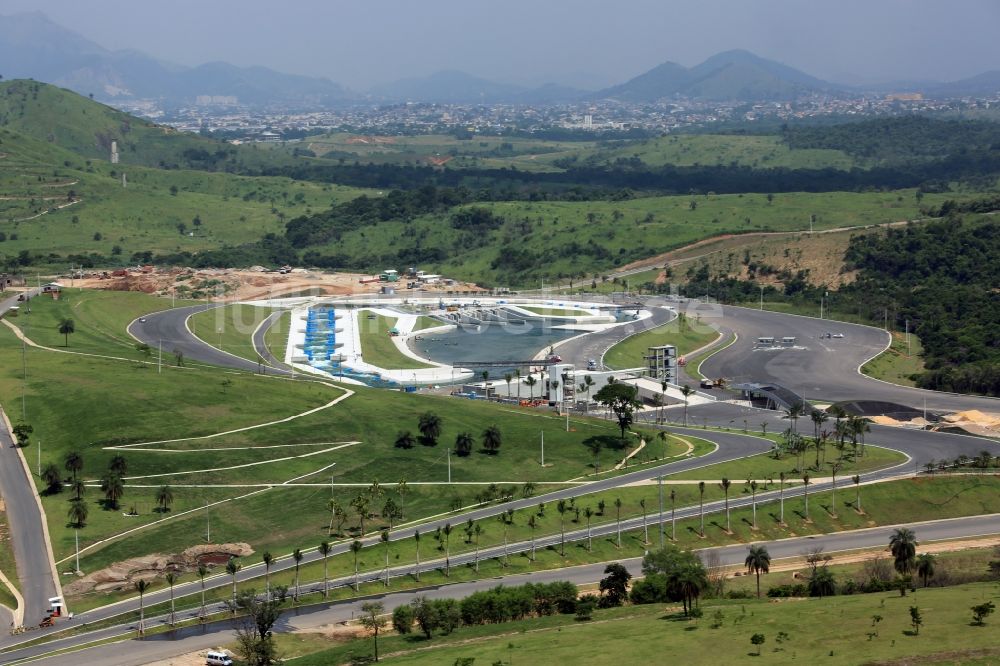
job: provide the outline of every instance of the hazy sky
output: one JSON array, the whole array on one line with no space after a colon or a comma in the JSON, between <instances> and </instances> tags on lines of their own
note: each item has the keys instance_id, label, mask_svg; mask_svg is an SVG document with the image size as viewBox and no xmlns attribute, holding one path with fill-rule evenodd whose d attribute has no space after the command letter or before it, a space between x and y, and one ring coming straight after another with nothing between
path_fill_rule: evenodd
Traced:
<instances>
[{"instance_id":1,"label":"hazy sky","mask_svg":"<svg viewBox=\"0 0 1000 666\"><path fill-rule=\"evenodd\" d=\"M259 0L0 0L0 13L40 10L56 21L111 49L134 48L166 60L191 65L220 59L240 65L261 64L286 72L325 76L356 89L444 69L459 69L505 82L532 84L553 81L592 88L620 81L669 59L690 66L717 52L740 47L794 66L823 79L848 83L895 79L957 79L1000 67L1000 0L493 0L290 0L266 2Z\"/></svg>"}]
</instances>

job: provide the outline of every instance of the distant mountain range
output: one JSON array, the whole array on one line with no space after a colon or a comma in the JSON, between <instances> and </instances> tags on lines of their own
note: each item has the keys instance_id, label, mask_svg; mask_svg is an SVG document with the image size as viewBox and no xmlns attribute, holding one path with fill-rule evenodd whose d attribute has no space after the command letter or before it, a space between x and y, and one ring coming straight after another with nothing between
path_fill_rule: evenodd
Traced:
<instances>
[{"instance_id":1,"label":"distant mountain range","mask_svg":"<svg viewBox=\"0 0 1000 666\"><path fill-rule=\"evenodd\" d=\"M133 98L156 98L175 103L191 103L199 96L236 96L241 103L256 104L286 102L322 106L342 101L348 96L342 87L330 80L281 73L262 67L238 67L225 63L208 63L193 68L162 62L138 51L110 51L51 21L41 12L0 17L0 74L7 78L31 78L65 87L85 95L112 102Z\"/></svg>"},{"instance_id":2,"label":"distant mountain range","mask_svg":"<svg viewBox=\"0 0 1000 666\"><path fill-rule=\"evenodd\" d=\"M30 78L51 83L112 103L133 99L157 99L172 105L191 104L199 97L236 97L241 104L256 105L283 104L317 108L360 102L416 102L464 104L546 104L608 99L639 103L682 98L712 101L788 101L805 94L848 95L860 92L920 92L929 96L984 96L1000 92L1000 71L992 71L951 83L926 82L858 87L829 83L789 66L740 49L720 53L691 68L670 61L622 83L594 93L553 83L534 88L496 82L459 71L449 70L374 87L366 94L352 93L329 79L281 73L264 67L240 67L219 61L190 68L161 61L137 51L111 51L49 20L44 14L36 12L0 17L0 74L7 78Z\"/></svg>"}]
</instances>

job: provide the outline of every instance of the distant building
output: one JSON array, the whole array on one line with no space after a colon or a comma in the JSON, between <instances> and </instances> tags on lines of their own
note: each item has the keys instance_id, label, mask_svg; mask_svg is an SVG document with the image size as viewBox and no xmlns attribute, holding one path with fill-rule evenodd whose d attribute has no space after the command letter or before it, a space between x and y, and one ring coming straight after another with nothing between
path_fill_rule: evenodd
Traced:
<instances>
[{"instance_id":1,"label":"distant building","mask_svg":"<svg viewBox=\"0 0 1000 666\"><path fill-rule=\"evenodd\" d=\"M197 106L238 106L238 99L236 96L220 95L198 95L195 101Z\"/></svg>"}]
</instances>

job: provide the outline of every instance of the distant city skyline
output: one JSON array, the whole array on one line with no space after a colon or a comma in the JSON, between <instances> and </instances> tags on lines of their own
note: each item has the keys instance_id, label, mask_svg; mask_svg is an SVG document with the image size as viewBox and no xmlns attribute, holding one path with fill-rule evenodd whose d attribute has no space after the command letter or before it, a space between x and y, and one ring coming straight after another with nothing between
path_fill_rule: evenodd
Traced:
<instances>
[{"instance_id":1,"label":"distant city skyline","mask_svg":"<svg viewBox=\"0 0 1000 666\"><path fill-rule=\"evenodd\" d=\"M332 0L294 0L279 4L248 0L175 0L167 5L118 0L5 0L0 11L6 14L40 10L56 22L111 50L133 49L186 66L221 60L238 65L262 65L284 72L325 77L356 90L453 68L500 82L531 86L549 82L594 89L622 82L668 60L691 66L722 50L745 49L836 83L853 84L905 80L955 80L1000 68L1000 42L993 34L1000 23L1000 3L990 0L867 0L810 1L790 0L676 2L672 0L580 0L548 3L509 0L501 6L458 0L373 0L359 4Z\"/></svg>"}]
</instances>

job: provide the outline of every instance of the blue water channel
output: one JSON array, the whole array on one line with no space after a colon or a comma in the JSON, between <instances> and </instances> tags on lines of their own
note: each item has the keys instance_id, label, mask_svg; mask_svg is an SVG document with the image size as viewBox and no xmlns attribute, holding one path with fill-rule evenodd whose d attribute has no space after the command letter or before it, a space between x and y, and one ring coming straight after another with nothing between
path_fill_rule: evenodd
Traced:
<instances>
[{"instance_id":1,"label":"blue water channel","mask_svg":"<svg viewBox=\"0 0 1000 666\"><path fill-rule=\"evenodd\" d=\"M307 313L305 337L303 351L308 360L308 365L338 377L344 377L359 381L369 386L386 388L399 387L398 383L374 373L357 372L348 368L338 360L336 333L336 317L334 308L325 307L309 308Z\"/></svg>"}]
</instances>

